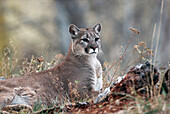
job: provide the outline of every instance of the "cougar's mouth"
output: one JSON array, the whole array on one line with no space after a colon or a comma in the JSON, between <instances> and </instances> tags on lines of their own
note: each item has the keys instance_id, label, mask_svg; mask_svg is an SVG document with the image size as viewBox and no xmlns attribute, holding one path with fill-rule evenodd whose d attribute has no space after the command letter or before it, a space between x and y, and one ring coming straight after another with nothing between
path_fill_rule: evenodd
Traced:
<instances>
[{"instance_id":1,"label":"cougar's mouth","mask_svg":"<svg viewBox=\"0 0 170 114\"><path fill-rule=\"evenodd\" d=\"M97 54L98 52L98 48L93 49L91 48L86 48L85 51L86 53L91 54Z\"/></svg>"}]
</instances>

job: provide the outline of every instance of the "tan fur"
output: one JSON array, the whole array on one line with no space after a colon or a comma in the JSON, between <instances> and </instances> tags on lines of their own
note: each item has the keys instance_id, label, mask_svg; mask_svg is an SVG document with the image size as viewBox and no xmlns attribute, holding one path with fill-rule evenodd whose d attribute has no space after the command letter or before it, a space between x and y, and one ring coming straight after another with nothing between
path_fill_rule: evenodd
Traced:
<instances>
[{"instance_id":1,"label":"tan fur","mask_svg":"<svg viewBox=\"0 0 170 114\"><path fill-rule=\"evenodd\" d=\"M41 101L45 104L49 104L56 103L56 96L57 98L57 102L58 102L65 97L75 97L82 98L87 97L86 95L90 96L91 97L93 93L98 93L102 87L102 68L100 63L97 58L97 54L90 54L86 53L85 49L86 47L88 51L89 46L93 45L92 48L96 46L99 47L96 49L100 50L101 45L95 41L94 40L96 36L99 37L99 34L100 30L96 32L96 30L101 28L90 29L78 28L78 31L70 30L72 37L72 42L69 49L68 53L63 63L62 63L51 69L29 75L24 76L20 77L12 78L5 80L0 80L0 103L1 107L3 107L10 104L27 104L33 106L37 101ZM90 41L87 43L82 44L81 38L83 38L85 34L90 34L95 36L88 36ZM72 25L70 28L73 26L73 30L75 26ZM99 28L99 25L95 26ZM88 52L91 53L91 51Z\"/></svg>"}]
</instances>

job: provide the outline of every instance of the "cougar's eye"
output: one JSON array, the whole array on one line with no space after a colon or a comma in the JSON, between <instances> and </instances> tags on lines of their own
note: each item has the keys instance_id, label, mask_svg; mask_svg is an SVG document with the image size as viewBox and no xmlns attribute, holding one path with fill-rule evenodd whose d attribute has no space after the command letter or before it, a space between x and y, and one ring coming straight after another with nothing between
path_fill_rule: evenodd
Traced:
<instances>
[{"instance_id":1,"label":"cougar's eye","mask_svg":"<svg viewBox=\"0 0 170 114\"><path fill-rule=\"evenodd\" d=\"M96 42L100 40L99 38L95 38L95 40Z\"/></svg>"},{"instance_id":2,"label":"cougar's eye","mask_svg":"<svg viewBox=\"0 0 170 114\"><path fill-rule=\"evenodd\" d=\"M89 39L85 38L84 39L80 39L83 41L88 43L89 41Z\"/></svg>"}]
</instances>

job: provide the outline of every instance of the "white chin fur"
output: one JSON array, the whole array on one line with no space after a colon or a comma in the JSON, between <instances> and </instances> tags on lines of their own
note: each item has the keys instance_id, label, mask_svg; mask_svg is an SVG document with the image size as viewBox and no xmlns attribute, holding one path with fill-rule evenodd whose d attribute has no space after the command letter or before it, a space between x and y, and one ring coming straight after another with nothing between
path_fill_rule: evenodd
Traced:
<instances>
[{"instance_id":1,"label":"white chin fur","mask_svg":"<svg viewBox=\"0 0 170 114\"><path fill-rule=\"evenodd\" d=\"M94 50L90 48L89 50L89 54L97 54L98 52L98 48L97 48Z\"/></svg>"}]
</instances>

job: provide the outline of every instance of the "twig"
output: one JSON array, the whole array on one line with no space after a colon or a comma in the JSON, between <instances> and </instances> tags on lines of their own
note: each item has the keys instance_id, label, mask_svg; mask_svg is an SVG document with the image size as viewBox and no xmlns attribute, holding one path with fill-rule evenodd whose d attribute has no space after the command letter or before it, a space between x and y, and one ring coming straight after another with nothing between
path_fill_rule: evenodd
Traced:
<instances>
[{"instance_id":1,"label":"twig","mask_svg":"<svg viewBox=\"0 0 170 114\"><path fill-rule=\"evenodd\" d=\"M117 71L119 67L118 66L119 66L121 62L120 62L123 58L125 56L125 52L126 52L128 47L134 36L136 32L134 30L132 34L132 35L126 46L126 47L120 59L118 59L120 60L115 63L119 62L117 66L112 77L109 85L111 86L111 84L113 80L113 78ZM108 69L110 70L114 65L112 63L112 66Z\"/></svg>"}]
</instances>

